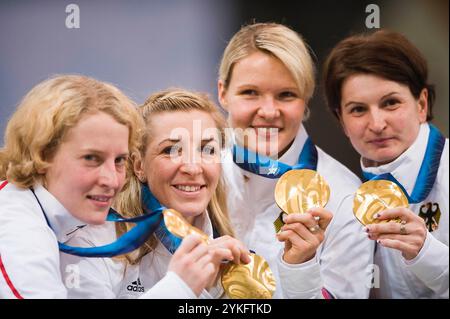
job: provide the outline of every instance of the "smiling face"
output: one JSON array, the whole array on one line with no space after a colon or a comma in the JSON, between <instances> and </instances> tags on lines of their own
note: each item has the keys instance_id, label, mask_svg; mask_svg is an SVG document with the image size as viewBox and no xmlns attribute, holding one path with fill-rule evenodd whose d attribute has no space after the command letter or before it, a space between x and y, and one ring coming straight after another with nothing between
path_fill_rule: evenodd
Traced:
<instances>
[{"instance_id":1,"label":"smiling face","mask_svg":"<svg viewBox=\"0 0 450 319\"><path fill-rule=\"evenodd\" d=\"M372 75L366 74L356 74L345 80L342 86L341 123L354 148L360 153L366 166L376 166L388 163L396 159L412 145L418 135L420 124L426 122L427 110L427 91L423 90L418 99L414 98L408 86Z\"/></svg>"},{"instance_id":2,"label":"smiling face","mask_svg":"<svg viewBox=\"0 0 450 319\"><path fill-rule=\"evenodd\" d=\"M239 143L256 152L270 156L281 156L294 140L302 121L305 108L305 102L301 97L296 82L287 68L280 60L273 56L260 51L256 51L237 62L234 66L228 88L226 88L221 80L218 85L220 103L229 113L229 119L238 139ZM243 138L245 134L247 138Z\"/></svg>"},{"instance_id":3,"label":"smiling face","mask_svg":"<svg viewBox=\"0 0 450 319\"><path fill-rule=\"evenodd\" d=\"M112 117L105 113L85 114L74 127L68 130L61 144L51 159L49 168L45 170L44 186L74 217L89 224L102 224L105 220L110 207L115 196L124 185L126 172L125 167L128 154L128 142L129 132L128 127L119 123Z\"/></svg>"},{"instance_id":4,"label":"smiling face","mask_svg":"<svg viewBox=\"0 0 450 319\"><path fill-rule=\"evenodd\" d=\"M182 111L155 113L147 127L150 128L149 140L146 149L143 160L137 159L134 166L137 176L144 176L152 192L162 205L179 211L191 224L193 219L204 212L214 193L218 184L221 172L220 157L220 134L213 119L208 113L196 110L186 112Z\"/></svg>"}]
</instances>

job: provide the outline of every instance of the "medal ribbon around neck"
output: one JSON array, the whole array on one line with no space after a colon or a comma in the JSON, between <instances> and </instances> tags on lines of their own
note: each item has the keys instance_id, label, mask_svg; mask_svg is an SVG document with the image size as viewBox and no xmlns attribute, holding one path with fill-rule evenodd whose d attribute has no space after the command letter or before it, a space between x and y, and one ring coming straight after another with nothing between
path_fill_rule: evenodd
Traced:
<instances>
[{"instance_id":1,"label":"medal ribbon around neck","mask_svg":"<svg viewBox=\"0 0 450 319\"><path fill-rule=\"evenodd\" d=\"M413 190L409 195L402 184L390 173L386 173L378 175L363 171L364 180L387 180L393 182L399 186L406 196L410 204L414 204L419 203L426 199L431 191L435 182L441 158L445 144L445 138L436 127L429 123L430 130L425 153Z\"/></svg>"},{"instance_id":2,"label":"medal ribbon around neck","mask_svg":"<svg viewBox=\"0 0 450 319\"><path fill-rule=\"evenodd\" d=\"M317 173L318 154L317 149L308 136L298 158L297 164L291 166L282 162L274 160L266 156L258 154L240 146L236 145L233 146L233 161L240 167L245 170L264 177L274 179L279 179L274 191L275 201L282 211L274 222L275 232L279 232L284 223L281 216L285 213L303 213L315 206L324 207L328 201L330 194L330 189L324 178Z\"/></svg>"},{"instance_id":3,"label":"medal ribbon around neck","mask_svg":"<svg viewBox=\"0 0 450 319\"><path fill-rule=\"evenodd\" d=\"M117 222L136 223L136 226L121 236L115 241L109 244L95 247L77 247L71 246L58 242L59 250L65 253L85 257L112 257L128 253L138 248L147 241L150 236L154 233L166 248L172 253L176 250L181 243L181 239L175 236L166 229L163 218L163 212L166 208L160 204L151 192L147 185L141 184L142 207L144 212L143 215L131 218L124 218L113 209L111 208L107 216L106 221ZM42 209L48 225L51 226L40 202L32 189L32 191Z\"/></svg>"},{"instance_id":4,"label":"medal ribbon around neck","mask_svg":"<svg viewBox=\"0 0 450 319\"><path fill-rule=\"evenodd\" d=\"M318 158L317 149L309 137L308 137L299 156L297 163L292 166L284 163L256 153L251 151L244 147L239 146L235 144L233 146L233 160L240 168L263 177L274 179L278 178L288 171L298 169L305 169L316 170Z\"/></svg>"}]
</instances>

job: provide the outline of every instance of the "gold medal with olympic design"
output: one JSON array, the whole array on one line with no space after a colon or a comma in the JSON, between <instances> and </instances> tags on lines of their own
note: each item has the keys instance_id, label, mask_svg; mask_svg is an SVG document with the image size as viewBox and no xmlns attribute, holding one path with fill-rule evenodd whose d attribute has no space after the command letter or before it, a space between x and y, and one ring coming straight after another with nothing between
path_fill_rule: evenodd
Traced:
<instances>
[{"instance_id":1,"label":"gold medal with olympic design","mask_svg":"<svg viewBox=\"0 0 450 319\"><path fill-rule=\"evenodd\" d=\"M282 214L304 213L310 209L316 207L324 208L330 198L330 187L323 177L314 170L304 169L299 170L291 170L283 174L279 179L276 185L274 193L276 203L282 211L274 223L275 231L278 232L284 224L282 220Z\"/></svg>"},{"instance_id":2,"label":"gold medal with olympic design","mask_svg":"<svg viewBox=\"0 0 450 319\"><path fill-rule=\"evenodd\" d=\"M251 262L247 264L238 264L230 263L226 264L222 271L221 278L221 282L225 292L229 298L236 299L246 298L247 299L268 299L272 298L276 287L275 278L267 262L260 256L253 253L249 255ZM209 244L210 238L201 230L193 226L177 211L173 209L167 209L163 211L164 221L167 228L172 234L180 238L184 238L190 234L195 234L199 235L205 244Z\"/></svg>"},{"instance_id":3,"label":"gold medal with olympic design","mask_svg":"<svg viewBox=\"0 0 450 319\"><path fill-rule=\"evenodd\" d=\"M355 195L353 203L353 212L357 219L364 225L375 223L384 223L392 221L401 223L401 219L385 220L379 220L375 218L376 214L384 210L393 208L404 207L408 207L408 200L406 196L398 185L391 181L385 180L372 180L364 183L359 187Z\"/></svg>"}]
</instances>

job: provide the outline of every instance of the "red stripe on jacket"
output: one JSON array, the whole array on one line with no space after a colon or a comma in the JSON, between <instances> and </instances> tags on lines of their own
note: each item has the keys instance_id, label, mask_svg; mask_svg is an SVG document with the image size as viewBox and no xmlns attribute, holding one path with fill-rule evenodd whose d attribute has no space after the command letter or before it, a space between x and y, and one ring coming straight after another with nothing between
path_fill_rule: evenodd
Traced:
<instances>
[{"instance_id":1,"label":"red stripe on jacket","mask_svg":"<svg viewBox=\"0 0 450 319\"><path fill-rule=\"evenodd\" d=\"M326 299L335 299L331 293L329 292L324 288L322 288L322 294L325 300Z\"/></svg>"},{"instance_id":2,"label":"red stripe on jacket","mask_svg":"<svg viewBox=\"0 0 450 319\"><path fill-rule=\"evenodd\" d=\"M1 258L1 254L0 257L0 270L7 284L16 298L19 299L24 299L16 289L10 279L7 273Z\"/></svg>"},{"instance_id":3,"label":"red stripe on jacket","mask_svg":"<svg viewBox=\"0 0 450 319\"><path fill-rule=\"evenodd\" d=\"M4 181L0 186L0 190L4 188L8 183L8 181Z\"/></svg>"},{"instance_id":4,"label":"red stripe on jacket","mask_svg":"<svg viewBox=\"0 0 450 319\"><path fill-rule=\"evenodd\" d=\"M7 284L16 298L19 299L24 299L16 289L10 279L7 273L1 258L1 254L0 257L0 270ZM0 190L4 188L8 183L8 181L4 181L0 186Z\"/></svg>"}]
</instances>

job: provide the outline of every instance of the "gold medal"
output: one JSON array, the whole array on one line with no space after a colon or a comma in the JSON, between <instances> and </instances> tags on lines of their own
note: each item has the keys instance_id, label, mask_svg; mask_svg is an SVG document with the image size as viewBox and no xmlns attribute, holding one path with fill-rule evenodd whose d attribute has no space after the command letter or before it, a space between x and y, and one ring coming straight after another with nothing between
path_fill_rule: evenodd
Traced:
<instances>
[{"instance_id":1,"label":"gold medal","mask_svg":"<svg viewBox=\"0 0 450 319\"><path fill-rule=\"evenodd\" d=\"M285 173L279 179L275 187L275 200L278 206L287 214L304 213L314 207L325 207L330 197L330 188L324 178L318 172L308 169L302 169L298 170L292 170Z\"/></svg>"},{"instance_id":2,"label":"gold medal","mask_svg":"<svg viewBox=\"0 0 450 319\"><path fill-rule=\"evenodd\" d=\"M375 218L375 215L380 212L387 209L402 207L408 207L408 199L398 185L393 182L386 180L372 180L364 183L359 187L355 195L353 203L353 212L357 219L364 225L375 223L383 223L391 221L400 222L402 221L398 218L393 220L385 220L381 221Z\"/></svg>"},{"instance_id":3,"label":"gold medal","mask_svg":"<svg viewBox=\"0 0 450 319\"><path fill-rule=\"evenodd\" d=\"M274 222L275 232L278 233L284 224L283 219L283 214L287 214L283 212L280 212L279 216L278 217Z\"/></svg>"},{"instance_id":4,"label":"gold medal","mask_svg":"<svg viewBox=\"0 0 450 319\"><path fill-rule=\"evenodd\" d=\"M222 272L222 285L229 298L245 298L264 299L271 298L275 290L275 278L267 262L260 256L254 254L250 254L251 262L248 264L240 264L228 263ZM178 212L172 209L167 209L163 211L164 221L168 230L177 237L183 238L191 234L198 234L206 245L210 242L209 237L201 230L193 226Z\"/></svg>"},{"instance_id":5,"label":"gold medal","mask_svg":"<svg viewBox=\"0 0 450 319\"><path fill-rule=\"evenodd\" d=\"M283 174L279 179L276 185L274 193L276 203L282 210L279 216L274 222L275 231L279 232L284 223L282 220L282 214L304 213L310 209L315 207L319 207L323 208L328 202L330 194L330 190L329 186L323 177L314 170L304 169L299 170L291 170Z\"/></svg>"},{"instance_id":6,"label":"gold medal","mask_svg":"<svg viewBox=\"0 0 450 319\"><path fill-rule=\"evenodd\" d=\"M178 211L171 209L167 209L163 211L164 221L166 226L171 233L180 238L183 238L191 234L195 234L199 235L204 243L207 244L209 243L209 237L203 232L197 228L193 226L188 222L186 220Z\"/></svg>"},{"instance_id":7,"label":"gold medal","mask_svg":"<svg viewBox=\"0 0 450 319\"><path fill-rule=\"evenodd\" d=\"M328 202L330 194L330 189L324 178L314 170L304 169L299 170L291 170L282 175L277 182L275 189L275 201L282 211L288 214L297 213L304 213L314 207L324 207Z\"/></svg>"},{"instance_id":8,"label":"gold medal","mask_svg":"<svg viewBox=\"0 0 450 319\"><path fill-rule=\"evenodd\" d=\"M251 262L248 264L238 264L228 263L224 269L222 276L222 284L227 295L232 299L271 299L274 293L276 285L273 274L267 262L262 257L252 253L250 254Z\"/></svg>"}]
</instances>

